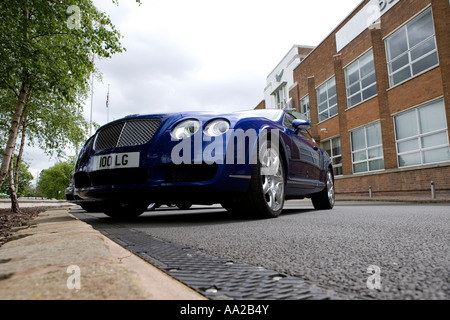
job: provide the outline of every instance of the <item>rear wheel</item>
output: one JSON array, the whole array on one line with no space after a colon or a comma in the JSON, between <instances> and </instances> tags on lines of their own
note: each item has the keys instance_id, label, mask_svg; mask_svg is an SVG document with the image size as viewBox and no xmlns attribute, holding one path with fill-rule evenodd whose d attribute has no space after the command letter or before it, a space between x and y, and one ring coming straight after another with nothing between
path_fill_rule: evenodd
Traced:
<instances>
[{"instance_id":1,"label":"rear wheel","mask_svg":"<svg viewBox=\"0 0 450 320\"><path fill-rule=\"evenodd\" d=\"M108 216L113 218L122 219L131 219L139 216L144 213L149 205L149 202L139 201L104 201L99 206L101 211Z\"/></svg>"},{"instance_id":2,"label":"rear wheel","mask_svg":"<svg viewBox=\"0 0 450 320\"><path fill-rule=\"evenodd\" d=\"M324 210L331 209L333 208L335 203L335 199L334 180L332 171L328 168L327 175L326 186L321 192L316 194L312 196L312 202L315 209L320 210Z\"/></svg>"}]
</instances>

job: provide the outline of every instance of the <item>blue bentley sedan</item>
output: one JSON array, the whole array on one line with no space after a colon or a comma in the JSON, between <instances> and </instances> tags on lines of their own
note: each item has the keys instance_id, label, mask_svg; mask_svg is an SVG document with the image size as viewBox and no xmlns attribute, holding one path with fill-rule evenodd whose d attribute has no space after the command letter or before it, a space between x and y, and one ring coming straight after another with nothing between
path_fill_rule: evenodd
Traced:
<instances>
[{"instance_id":1,"label":"blue bentley sedan","mask_svg":"<svg viewBox=\"0 0 450 320\"><path fill-rule=\"evenodd\" d=\"M108 216L119 218L136 217L146 211L150 203L173 203L188 206L195 204L220 204L230 212L264 218L272 218L280 215L286 200L311 198L315 209L332 209L335 201L333 169L328 154L318 146L309 133L310 123L302 119L300 114L292 110L254 110L230 113L189 112L168 114L134 115L109 123L101 128L87 141L79 155L73 176L73 190L69 199L78 204L93 204Z\"/></svg>"}]
</instances>

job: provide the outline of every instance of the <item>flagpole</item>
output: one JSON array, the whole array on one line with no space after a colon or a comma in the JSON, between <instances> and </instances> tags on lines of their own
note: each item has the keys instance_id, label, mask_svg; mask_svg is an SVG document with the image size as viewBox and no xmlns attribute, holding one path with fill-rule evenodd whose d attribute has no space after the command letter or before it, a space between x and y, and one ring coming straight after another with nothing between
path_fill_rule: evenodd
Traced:
<instances>
[{"instance_id":1,"label":"flagpole","mask_svg":"<svg viewBox=\"0 0 450 320\"><path fill-rule=\"evenodd\" d=\"M110 88L110 84L108 84L108 88L107 99L106 103L107 113L107 123L109 123L109 98Z\"/></svg>"},{"instance_id":2,"label":"flagpole","mask_svg":"<svg viewBox=\"0 0 450 320\"><path fill-rule=\"evenodd\" d=\"M91 79L91 102L90 119L89 136L92 136L92 127L93 109L93 103L94 85L94 70L92 70L91 73L92 78ZM94 62L94 57L92 57L92 62Z\"/></svg>"}]
</instances>

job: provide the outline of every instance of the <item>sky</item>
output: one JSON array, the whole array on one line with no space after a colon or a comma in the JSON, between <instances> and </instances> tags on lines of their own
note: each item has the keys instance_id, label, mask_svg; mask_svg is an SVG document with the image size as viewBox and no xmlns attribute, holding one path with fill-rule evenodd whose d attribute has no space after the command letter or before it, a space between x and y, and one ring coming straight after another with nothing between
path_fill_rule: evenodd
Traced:
<instances>
[{"instance_id":1,"label":"sky","mask_svg":"<svg viewBox=\"0 0 450 320\"><path fill-rule=\"evenodd\" d=\"M86 101L84 113L87 121L93 121L101 125L128 115L200 110L227 112L254 108L263 100L267 76L294 45L317 46L360 4L362 0L210 0L142 0L140 6L133 0L119 0L119 6L114 5L111 0L93 0L97 8L109 15L113 23L123 36L121 42L127 52L114 55L111 59L95 60L96 68L101 77L94 81L93 104L90 98ZM41 170L51 167L59 159L46 156L42 151L29 147L25 152L25 159L30 165L30 172L36 177ZM109 109L105 108L109 87ZM75 155L74 151L68 150L67 155Z\"/></svg>"}]
</instances>

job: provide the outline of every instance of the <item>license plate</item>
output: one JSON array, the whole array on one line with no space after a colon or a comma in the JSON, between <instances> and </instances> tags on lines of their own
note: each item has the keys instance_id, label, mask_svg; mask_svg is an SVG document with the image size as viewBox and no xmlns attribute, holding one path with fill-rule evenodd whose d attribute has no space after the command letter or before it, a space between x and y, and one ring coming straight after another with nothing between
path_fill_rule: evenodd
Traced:
<instances>
[{"instance_id":1,"label":"license plate","mask_svg":"<svg viewBox=\"0 0 450 320\"><path fill-rule=\"evenodd\" d=\"M140 155L139 151L134 153L129 153L111 154L99 156L94 157L93 171L114 169L129 168L135 168L139 167L140 159Z\"/></svg>"}]
</instances>

